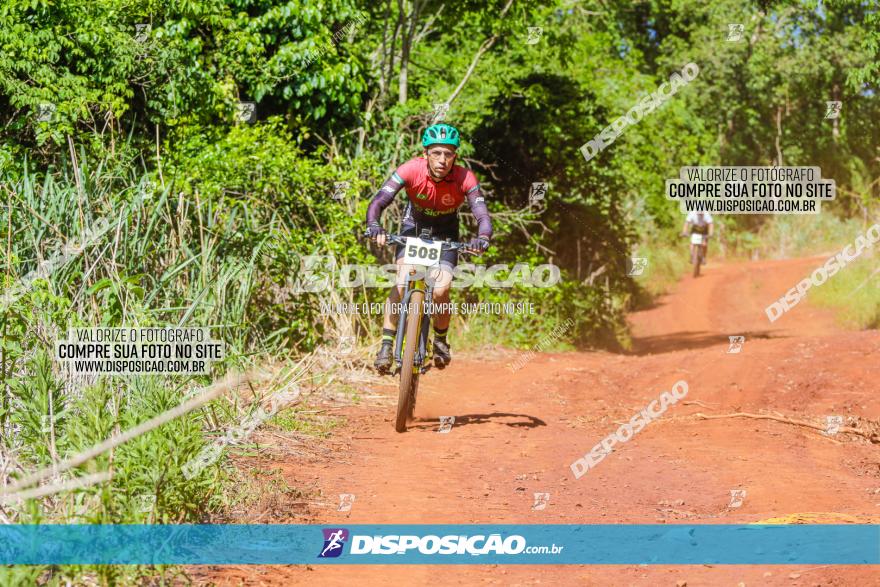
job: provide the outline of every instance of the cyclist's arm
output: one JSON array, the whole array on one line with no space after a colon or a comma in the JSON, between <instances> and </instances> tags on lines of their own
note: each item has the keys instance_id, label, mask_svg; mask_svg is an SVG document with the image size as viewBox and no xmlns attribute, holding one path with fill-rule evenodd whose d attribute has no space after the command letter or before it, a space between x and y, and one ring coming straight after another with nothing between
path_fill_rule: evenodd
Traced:
<instances>
[{"instance_id":1,"label":"cyclist's arm","mask_svg":"<svg viewBox=\"0 0 880 587\"><path fill-rule=\"evenodd\" d=\"M367 226L375 222L379 224L382 213L394 200L397 194L404 185L404 180L395 172L383 185L371 200L367 212Z\"/></svg>"},{"instance_id":2,"label":"cyclist's arm","mask_svg":"<svg viewBox=\"0 0 880 587\"><path fill-rule=\"evenodd\" d=\"M477 222L477 233L478 237L483 237L489 240L493 233L493 229L490 215L484 199L478 186L475 189L467 194L469 206Z\"/></svg>"},{"instance_id":3,"label":"cyclist's arm","mask_svg":"<svg viewBox=\"0 0 880 587\"><path fill-rule=\"evenodd\" d=\"M465 191L469 206L477 222L477 236L489 240L493 233L493 229L491 220L485 200L475 176L472 172L468 171L462 186L463 191Z\"/></svg>"}]
</instances>

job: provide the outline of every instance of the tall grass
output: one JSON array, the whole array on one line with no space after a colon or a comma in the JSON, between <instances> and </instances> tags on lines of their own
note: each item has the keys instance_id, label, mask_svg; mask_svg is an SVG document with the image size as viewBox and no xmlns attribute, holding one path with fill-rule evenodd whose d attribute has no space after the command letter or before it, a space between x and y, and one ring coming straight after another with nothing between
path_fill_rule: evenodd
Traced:
<instances>
[{"instance_id":1,"label":"tall grass","mask_svg":"<svg viewBox=\"0 0 880 587\"><path fill-rule=\"evenodd\" d=\"M761 226L757 232L739 231L724 235L729 256L753 259L781 259L816 255L837 250L852 240L856 233L867 227L862 222L854 219L841 219L827 209L817 215L777 215Z\"/></svg>"},{"instance_id":2,"label":"tall grass","mask_svg":"<svg viewBox=\"0 0 880 587\"><path fill-rule=\"evenodd\" d=\"M864 252L859 259L848 265L826 281L821 287L816 287L810 290L807 299L818 306L834 309L839 321L847 327L858 329L880 329L880 250L875 250L879 245L875 245L875 249Z\"/></svg>"},{"instance_id":3,"label":"tall grass","mask_svg":"<svg viewBox=\"0 0 880 587\"><path fill-rule=\"evenodd\" d=\"M757 234L741 232L729 237L730 252L754 259L770 258L777 259L836 254L846 246L854 243L857 236L865 234L866 229L878 221L868 214L862 219L841 219L827 210L818 215L779 215L763 225ZM853 329L880 328L880 253L876 246L863 252L859 259L849 264L838 272L821 286L811 289L807 299L818 306L833 309L843 325Z\"/></svg>"},{"instance_id":4,"label":"tall grass","mask_svg":"<svg viewBox=\"0 0 880 587\"><path fill-rule=\"evenodd\" d=\"M38 177L25 173L19 181L1 184L4 207L0 209L4 261L1 278L6 289L106 217L115 227L45 278L34 280L28 290L0 313L0 488L26 472L50 466L180 404L188 391L209 381L209 376L155 376L121 377L73 376L53 361L54 342L74 326L211 326L213 337L225 341L226 359L213 365L214 377L230 369L246 370L280 352L281 338L266 340L275 316L266 316L259 298L267 296L272 279L268 264L290 262L264 253L269 240L281 252L290 235L273 215L258 214L248 203L187 196L150 174L131 171L124 176L98 165L92 169L82 156L75 169L61 169ZM226 474L219 462L187 481L181 467L202 449L213 432L236 421L246 407L237 402L220 401L174 420L60 476L65 479L106 470L112 475L109 482L2 506L3 523L195 523L223 507ZM167 572L140 568L68 567L60 568L0 569L0 582L59 582L88 575L110 583L130 583L136 576Z\"/></svg>"}]
</instances>

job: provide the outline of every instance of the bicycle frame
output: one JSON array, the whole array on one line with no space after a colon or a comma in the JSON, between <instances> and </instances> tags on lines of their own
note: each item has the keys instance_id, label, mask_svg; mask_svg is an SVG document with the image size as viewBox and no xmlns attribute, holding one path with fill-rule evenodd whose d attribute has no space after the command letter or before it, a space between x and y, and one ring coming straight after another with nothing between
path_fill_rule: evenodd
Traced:
<instances>
[{"instance_id":1,"label":"bicycle frame","mask_svg":"<svg viewBox=\"0 0 880 587\"><path fill-rule=\"evenodd\" d=\"M434 287L435 276L430 274L436 267L439 271L442 259L430 253L439 250L471 250L467 244L450 240L440 241L439 247L425 248L413 245L407 237L391 234L384 244L402 245L411 249L399 260L398 279L405 273L400 294L399 309L393 352L393 376L400 375L395 426L396 432L406 432L407 423L414 415L419 377L431 368L431 360L428 339L432 323ZM409 311L414 297L421 300L422 307L417 309L418 323ZM423 228L418 238L424 240L431 240L431 230ZM389 297L389 303L400 285L396 282ZM427 267L422 261L430 258L435 264ZM412 255L410 264L404 264L408 254ZM443 368L449 361L438 363L438 368ZM419 266L424 266L423 273L419 275ZM393 306L387 309L393 312ZM408 335L410 340L404 340ZM386 372L384 368L379 372Z\"/></svg>"},{"instance_id":2,"label":"bicycle frame","mask_svg":"<svg viewBox=\"0 0 880 587\"><path fill-rule=\"evenodd\" d=\"M414 374L425 374L430 368L428 345L433 307L433 285L429 285L427 279L415 277L419 266L414 266L407 275L400 301L400 312L398 317L393 355L395 367L391 375L398 375L403 367L404 340L409 310L409 304L413 293L419 291L424 292L425 296L423 310L421 314L422 320L419 331L419 339L413 363ZM465 243L453 242L448 240L443 244L456 250L465 250ZM418 238L432 240L431 229L422 229ZM394 243L403 244L399 235L391 235ZM429 271L438 266L424 267L425 271Z\"/></svg>"},{"instance_id":3,"label":"bicycle frame","mask_svg":"<svg viewBox=\"0 0 880 587\"><path fill-rule=\"evenodd\" d=\"M704 236L701 244L690 243L691 259L692 264L694 260L694 255L698 255L700 259L700 263L703 264L705 259L708 246L708 238Z\"/></svg>"},{"instance_id":4,"label":"bicycle frame","mask_svg":"<svg viewBox=\"0 0 880 587\"><path fill-rule=\"evenodd\" d=\"M688 238L689 242L690 259L693 263L694 254L701 253L701 257L704 258L708 248L709 237L708 233L705 234L692 231L688 234L682 233L681 236ZM701 238L701 243L698 245L693 242L693 237L695 234L699 234Z\"/></svg>"},{"instance_id":5,"label":"bicycle frame","mask_svg":"<svg viewBox=\"0 0 880 587\"><path fill-rule=\"evenodd\" d=\"M427 342L430 331L433 301L433 286L428 284L423 278L415 278L418 269L413 269L408 273L404 291L400 302L400 314L398 320L394 351L394 357L397 368L395 375L403 368L402 361L405 327L407 322L409 310L409 301L414 291L424 291L425 295L424 307L422 314L422 322L419 332L419 342L413 367L421 373L426 373L430 366L425 360L427 355Z\"/></svg>"}]
</instances>

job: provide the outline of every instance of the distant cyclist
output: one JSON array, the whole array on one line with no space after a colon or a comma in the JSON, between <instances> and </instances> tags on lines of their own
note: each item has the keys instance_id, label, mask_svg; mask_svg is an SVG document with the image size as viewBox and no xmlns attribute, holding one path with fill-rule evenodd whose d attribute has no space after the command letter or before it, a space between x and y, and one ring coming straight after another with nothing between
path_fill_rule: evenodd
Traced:
<instances>
[{"instance_id":1,"label":"distant cyclist","mask_svg":"<svg viewBox=\"0 0 880 587\"><path fill-rule=\"evenodd\" d=\"M682 236L688 236L695 233L703 235L707 237L711 237L713 233L713 220L711 214L707 212L696 212L692 211L687 214L682 231ZM706 240L704 243L704 261L707 257L708 245Z\"/></svg>"},{"instance_id":2,"label":"distant cyclist","mask_svg":"<svg viewBox=\"0 0 880 587\"><path fill-rule=\"evenodd\" d=\"M477 237L470 240L468 249L478 254L487 251L492 233L492 223L477 179L471 171L455 163L460 142L459 130L447 124L435 124L427 128L422 135L423 156L411 159L397 169L372 199L367 212L367 225L369 236L381 246L386 243L386 233L380 222L382 211L394 201L396 195L403 187L408 199L400 230L401 236L418 236L424 228L429 228L433 239L458 241L459 237L459 222L458 211L466 199L477 222ZM383 321L382 343L374 364L380 373L387 373L392 363L392 345L395 338L398 313L390 311L391 304L400 302L409 268L402 264L403 247L398 244L395 254L398 266L397 286L391 289ZM457 251L443 250L438 268L433 270L429 276L433 281L433 301L438 304L448 303L450 286L458 257ZM451 314L447 311L433 314L434 343L433 351L435 366L445 368L451 361L451 352L447 337Z\"/></svg>"}]
</instances>

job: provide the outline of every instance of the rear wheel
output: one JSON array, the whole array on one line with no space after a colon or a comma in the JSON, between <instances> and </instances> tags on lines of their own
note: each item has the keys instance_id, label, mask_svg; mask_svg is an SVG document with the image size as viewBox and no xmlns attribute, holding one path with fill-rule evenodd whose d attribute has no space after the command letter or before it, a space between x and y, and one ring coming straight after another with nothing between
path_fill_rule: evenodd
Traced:
<instances>
[{"instance_id":1,"label":"rear wheel","mask_svg":"<svg viewBox=\"0 0 880 587\"><path fill-rule=\"evenodd\" d=\"M397 432L405 432L407 419L411 419L413 413L418 382L418 376L417 369L414 365L415 354L418 346L424 298L424 291L413 291L410 296L406 316L404 348L401 369L398 401L395 428Z\"/></svg>"}]
</instances>

